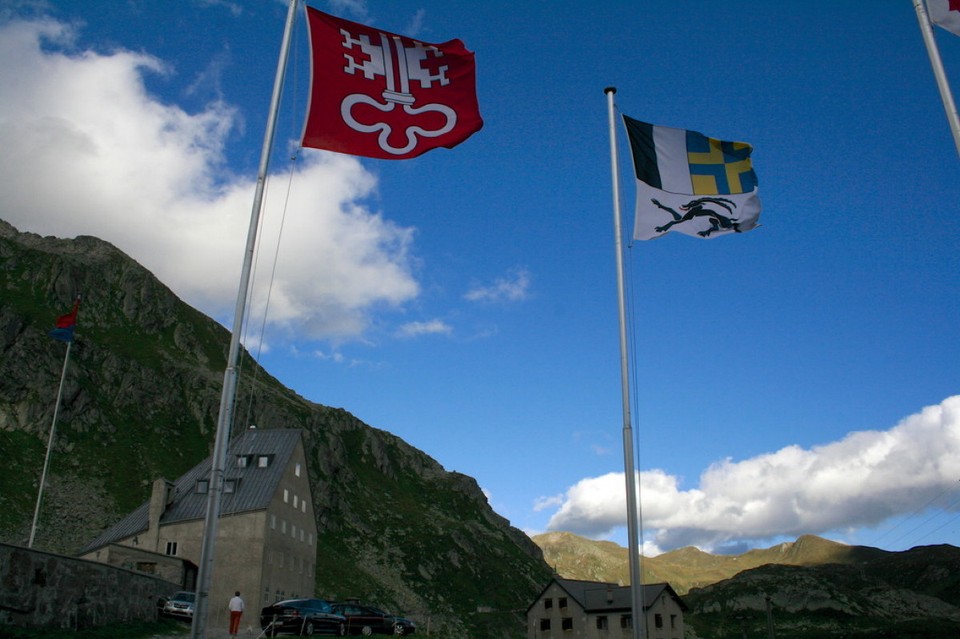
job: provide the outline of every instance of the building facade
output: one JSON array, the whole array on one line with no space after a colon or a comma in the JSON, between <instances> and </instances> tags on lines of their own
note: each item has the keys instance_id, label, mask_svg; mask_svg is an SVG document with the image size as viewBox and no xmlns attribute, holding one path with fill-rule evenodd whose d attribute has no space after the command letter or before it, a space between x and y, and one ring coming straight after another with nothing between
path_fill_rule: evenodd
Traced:
<instances>
[{"instance_id":1,"label":"building facade","mask_svg":"<svg viewBox=\"0 0 960 639\"><path fill-rule=\"evenodd\" d=\"M632 599L630 587L607 583L554 578L527 610L527 639L618 639L633 637ZM669 584L643 584L644 619L646 626L645 639L683 639L684 632L683 614L687 607Z\"/></svg>"},{"instance_id":2,"label":"building facade","mask_svg":"<svg viewBox=\"0 0 960 639\"><path fill-rule=\"evenodd\" d=\"M250 429L229 443L210 590L208 628L228 627L227 603L237 590L247 603L242 627L257 626L259 609L280 599L314 595L317 527L301 432L293 429ZM80 552L83 558L119 565L134 562L130 567L151 573L149 557L157 558L155 572L173 573L171 565L180 560L183 590L196 589L196 567L199 563L209 491L211 461L210 457L172 483L161 479L154 483L151 499L98 537Z\"/></svg>"}]
</instances>

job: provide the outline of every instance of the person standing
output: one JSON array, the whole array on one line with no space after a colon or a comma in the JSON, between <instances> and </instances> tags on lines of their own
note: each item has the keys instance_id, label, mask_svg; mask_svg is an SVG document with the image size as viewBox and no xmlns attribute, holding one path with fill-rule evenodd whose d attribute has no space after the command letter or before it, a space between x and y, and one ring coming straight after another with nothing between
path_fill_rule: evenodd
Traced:
<instances>
[{"instance_id":1,"label":"person standing","mask_svg":"<svg viewBox=\"0 0 960 639\"><path fill-rule=\"evenodd\" d=\"M240 595L240 591L236 591L234 597L229 601L230 621L229 635L237 637L241 618L244 609L244 602Z\"/></svg>"}]
</instances>

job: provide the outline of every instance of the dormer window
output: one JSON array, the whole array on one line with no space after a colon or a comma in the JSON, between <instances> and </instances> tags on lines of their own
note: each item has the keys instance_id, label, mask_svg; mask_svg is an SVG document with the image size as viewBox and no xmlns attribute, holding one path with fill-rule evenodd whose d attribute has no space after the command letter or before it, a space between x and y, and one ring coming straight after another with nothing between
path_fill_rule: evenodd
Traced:
<instances>
[{"instance_id":1,"label":"dormer window","mask_svg":"<svg viewBox=\"0 0 960 639\"><path fill-rule=\"evenodd\" d=\"M253 457L252 455L237 455L237 465L240 469L247 468L251 464Z\"/></svg>"},{"instance_id":2,"label":"dormer window","mask_svg":"<svg viewBox=\"0 0 960 639\"><path fill-rule=\"evenodd\" d=\"M270 464L272 460L272 455L261 455L257 457L257 468L267 468Z\"/></svg>"},{"instance_id":3,"label":"dormer window","mask_svg":"<svg viewBox=\"0 0 960 639\"><path fill-rule=\"evenodd\" d=\"M205 479L201 479L196 481L196 493L201 494L206 494L209 489L209 480Z\"/></svg>"},{"instance_id":4,"label":"dormer window","mask_svg":"<svg viewBox=\"0 0 960 639\"><path fill-rule=\"evenodd\" d=\"M224 494L231 494L236 492L237 488L238 480L236 479L224 479L223 490Z\"/></svg>"}]
</instances>

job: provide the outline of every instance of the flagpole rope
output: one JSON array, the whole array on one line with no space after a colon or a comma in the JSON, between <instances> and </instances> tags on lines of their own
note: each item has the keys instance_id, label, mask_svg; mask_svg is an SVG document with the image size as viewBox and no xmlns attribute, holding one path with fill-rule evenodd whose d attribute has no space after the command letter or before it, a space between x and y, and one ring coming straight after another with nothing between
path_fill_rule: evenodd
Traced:
<instances>
[{"instance_id":1,"label":"flagpole rope","mask_svg":"<svg viewBox=\"0 0 960 639\"><path fill-rule=\"evenodd\" d=\"M299 143L289 158L289 168L283 206L280 215L280 223L275 244L270 276L267 287L263 313L259 328L255 361L260 362L261 358L270 304L275 281L281 243L292 190L292 184L302 147ZM293 56L293 78L287 83L291 97L288 103L290 113L291 139L297 139L295 109L300 78L299 71L299 48L294 47ZM260 366L254 370L247 398L245 417L240 423L240 427L233 425L238 434L250 426L252 420L253 404L257 394ZM260 237L257 242L257 254L254 263L254 281L256 281L256 272L259 262L263 225L259 229ZM268 176L265 183L265 192L268 193L272 179ZM296 21L293 26L295 36L299 25ZM244 330L245 337L251 326L247 325ZM252 304L252 300L248 300L248 312ZM297 6L303 6L299 1ZM240 367L242 373L242 359Z\"/></svg>"},{"instance_id":2,"label":"flagpole rope","mask_svg":"<svg viewBox=\"0 0 960 639\"><path fill-rule=\"evenodd\" d=\"M640 419L638 391L639 387L637 338L637 327L636 316L638 304L635 293L634 284L633 247L632 243L627 246L631 259L627 260L626 291L629 307L631 311L628 315L628 346L630 353L630 375L632 387L636 390L631 394L633 418L636 427L633 434L635 441L634 451L638 478L637 500L638 504L638 532L641 550L644 545L644 535L642 499L642 488L639 478L642 472L640 449Z\"/></svg>"},{"instance_id":3,"label":"flagpole rope","mask_svg":"<svg viewBox=\"0 0 960 639\"><path fill-rule=\"evenodd\" d=\"M636 315L638 304L636 299L634 286L633 249L636 244L629 230L625 235L625 244L627 252L631 259L626 260L625 291L628 306L632 311L626 314L629 358L629 370L630 384L634 391L631 395L631 408L633 420L637 427L633 429L634 449L634 454L637 476L637 503L638 535L641 554L645 543L642 510L642 489L639 479L642 469L640 462L639 416L638 381L638 366L636 330ZM622 210L625 203L622 191L616 194ZM618 115L622 116L622 112L614 102L613 108ZM617 167L622 166L618 158ZM619 159L619 148L616 152Z\"/></svg>"},{"instance_id":4,"label":"flagpole rope","mask_svg":"<svg viewBox=\"0 0 960 639\"><path fill-rule=\"evenodd\" d=\"M908 517L877 537L876 536L870 544L878 547L879 541L883 539L910 521L916 519L921 513L929 508L947 494L960 488L960 480L958 480L922 505L915 509ZM960 500L958 496L952 503L939 507L941 512L936 513L928 517L912 528L893 540L890 545L895 544L937 517L943 512L947 512L956 505ZM960 517L960 515L958 515L936 529L924 535L924 538Z\"/></svg>"}]
</instances>

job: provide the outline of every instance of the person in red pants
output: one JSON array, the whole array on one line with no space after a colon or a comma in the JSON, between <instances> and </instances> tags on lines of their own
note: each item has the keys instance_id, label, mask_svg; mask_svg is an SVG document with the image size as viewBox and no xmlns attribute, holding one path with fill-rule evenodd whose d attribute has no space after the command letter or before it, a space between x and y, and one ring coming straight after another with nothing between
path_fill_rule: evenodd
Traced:
<instances>
[{"instance_id":1,"label":"person in red pants","mask_svg":"<svg viewBox=\"0 0 960 639\"><path fill-rule=\"evenodd\" d=\"M240 595L240 591L236 591L234 597L229 601L230 623L229 634L232 636L237 636L241 617L244 610L244 602Z\"/></svg>"}]
</instances>

